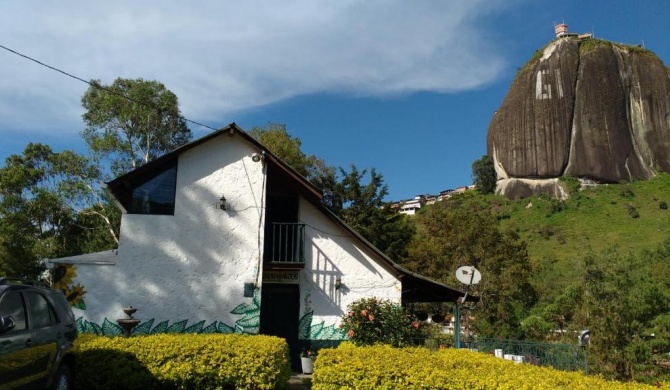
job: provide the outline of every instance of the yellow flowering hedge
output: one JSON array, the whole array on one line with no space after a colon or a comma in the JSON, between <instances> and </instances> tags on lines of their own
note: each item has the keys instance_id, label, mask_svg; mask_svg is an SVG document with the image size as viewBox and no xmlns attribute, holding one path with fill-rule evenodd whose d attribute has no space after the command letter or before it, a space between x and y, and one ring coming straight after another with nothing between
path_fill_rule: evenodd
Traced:
<instances>
[{"instance_id":1,"label":"yellow flowering hedge","mask_svg":"<svg viewBox=\"0 0 670 390\"><path fill-rule=\"evenodd\" d=\"M76 341L77 367L75 385L80 389L233 389L271 389L282 387L291 375L288 347L284 339L270 336L231 334L161 334L126 338L118 337L112 338L84 334Z\"/></svg>"},{"instance_id":2,"label":"yellow flowering hedge","mask_svg":"<svg viewBox=\"0 0 670 390\"><path fill-rule=\"evenodd\" d=\"M529 364L518 364L486 354L460 349L446 349L433 352L425 348L395 348L381 345L366 347L357 347L350 343L344 343L336 349L322 349L314 365L312 384L314 390L349 389L465 389L469 390L486 389L506 389L510 390L531 389L535 390L550 389L605 389L609 390L626 389L654 389L658 387L637 383L625 383L608 381L598 376L587 376L579 372L558 371L552 368L534 366ZM663 388L670 388L664 384Z\"/></svg>"}]
</instances>

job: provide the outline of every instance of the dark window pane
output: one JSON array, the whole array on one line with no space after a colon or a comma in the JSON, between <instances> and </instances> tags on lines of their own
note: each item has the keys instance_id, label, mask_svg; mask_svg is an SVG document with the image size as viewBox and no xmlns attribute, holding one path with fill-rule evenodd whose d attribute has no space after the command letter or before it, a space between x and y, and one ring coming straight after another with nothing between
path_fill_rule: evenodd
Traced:
<instances>
[{"instance_id":1,"label":"dark window pane","mask_svg":"<svg viewBox=\"0 0 670 390\"><path fill-rule=\"evenodd\" d=\"M22 297L20 293L16 292L6 292L0 299L0 316L12 316L16 324L14 328L10 332L20 331L26 329L25 311Z\"/></svg>"},{"instance_id":2,"label":"dark window pane","mask_svg":"<svg viewBox=\"0 0 670 390\"><path fill-rule=\"evenodd\" d=\"M176 181L176 165L174 165L143 182L139 183L133 188L132 195L130 213L141 214L155 214L170 215L174 214L175 193Z\"/></svg>"},{"instance_id":3,"label":"dark window pane","mask_svg":"<svg viewBox=\"0 0 670 390\"><path fill-rule=\"evenodd\" d=\"M46 327L56 322L55 316L51 307L44 297L40 294L33 292L28 292L26 295L28 301L31 325L31 329L37 329Z\"/></svg>"}]
</instances>

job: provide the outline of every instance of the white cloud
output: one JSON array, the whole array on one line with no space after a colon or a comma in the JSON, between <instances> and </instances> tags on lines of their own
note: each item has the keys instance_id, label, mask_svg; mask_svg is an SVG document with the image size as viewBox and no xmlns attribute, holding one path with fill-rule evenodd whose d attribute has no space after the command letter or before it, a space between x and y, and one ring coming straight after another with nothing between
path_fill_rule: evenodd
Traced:
<instances>
[{"instance_id":1,"label":"white cloud","mask_svg":"<svg viewBox=\"0 0 670 390\"><path fill-rule=\"evenodd\" d=\"M154 79L161 81L179 97L183 114L192 119L203 121L231 118L234 113L300 95L323 92L335 92L377 96L423 91L454 92L476 88L497 79L503 67L502 57L494 51L495 45L482 37L481 18L489 12L500 12L507 3L478 0L449 1L355 0L232 1L130 1L94 2L88 1L42 2L11 0L0 2L0 44L85 79L101 79L103 83L111 83L115 77ZM82 129L80 98L88 86L0 49L0 129L46 130L55 126L71 126L73 132Z\"/></svg>"}]
</instances>

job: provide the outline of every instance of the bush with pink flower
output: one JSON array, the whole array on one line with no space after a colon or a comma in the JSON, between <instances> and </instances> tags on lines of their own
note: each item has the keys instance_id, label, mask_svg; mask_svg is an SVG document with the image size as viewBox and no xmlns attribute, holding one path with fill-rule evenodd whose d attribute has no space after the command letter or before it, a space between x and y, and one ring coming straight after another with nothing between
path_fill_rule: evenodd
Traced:
<instances>
[{"instance_id":1,"label":"bush with pink flower","mask_svg":"<svg viewBox=\"0 0 670 390\"><path fill-rule=\"evenodd\" d=\"M354 344L360 345L388 344L396 347L402 347L412 345L424 337L419 321L412 313L401 306L390 301L373 298L363 298L353 302L348 307L348 312L343 316L340 327Z\"/></svg>"}]
</instances>

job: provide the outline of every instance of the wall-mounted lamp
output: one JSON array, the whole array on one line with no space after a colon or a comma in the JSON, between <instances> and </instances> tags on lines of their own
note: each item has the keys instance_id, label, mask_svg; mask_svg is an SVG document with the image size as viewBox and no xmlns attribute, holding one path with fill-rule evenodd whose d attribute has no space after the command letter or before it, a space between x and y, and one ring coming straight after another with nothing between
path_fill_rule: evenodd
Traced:
<instances>
[{"instance_id":1,"label":"wall-mounted lamp","mask_svg":"<svg viewBox=\"0 0 670 390\"><path fill-rule=\"evenodd\" d=\"M335 282L334 286L336 290L339 290L342 286L342 281L340 276L338 276L335 278Z\"/></svg>"},{"instance_id":2,"label":"wall-mounted lamp","mask_svg":"<svg viewBox=\"0 0 670 390\"><path fill-rule=\"evenodd\" d=\"M225 196L222 195L219 199L219 208L222 210L226 211L228 206L227 204Z\"/></svg>"},{"instance_id":3,"label":"wall-mounted lamp","mask_svg":"<svg viewBox=\"0 0 670 390\"><path fill-rule=\"evenodd\" d=\"M259 153L253 153L252 156L252 161L255 162L259 162L264 157Z\"/></svg>"}]
</instances>

